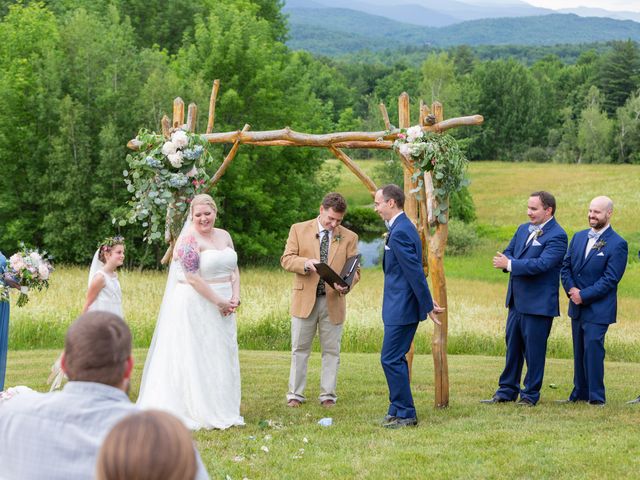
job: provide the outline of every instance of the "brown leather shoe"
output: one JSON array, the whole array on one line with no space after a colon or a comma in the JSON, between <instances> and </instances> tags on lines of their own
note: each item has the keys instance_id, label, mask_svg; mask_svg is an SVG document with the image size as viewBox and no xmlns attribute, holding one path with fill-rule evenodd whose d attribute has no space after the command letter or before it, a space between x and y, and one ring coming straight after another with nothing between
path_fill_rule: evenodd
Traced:
<instances>
[{"instance_id":1,"label":"brown leather shoe","mask_svg":"<svg viewBox=\"0 0 640 480\"><path fill-rule=\"evenodd\" d=\"M299 406L303 403L299 400L295 399L291 399L287 402L287 406L293 408L301 407Z\"/></svg>"},{"instance_id":2,"label":"brown leather shoe","mask_svg":"<svg viewBox=\"0 0 640 480\"><path fill-rule=\"evenodd\" d=\"M321 402L322 407L329 408L335 406L336 403L335 400L330 399L326 399Z\"/></svg>"}]
</instances>

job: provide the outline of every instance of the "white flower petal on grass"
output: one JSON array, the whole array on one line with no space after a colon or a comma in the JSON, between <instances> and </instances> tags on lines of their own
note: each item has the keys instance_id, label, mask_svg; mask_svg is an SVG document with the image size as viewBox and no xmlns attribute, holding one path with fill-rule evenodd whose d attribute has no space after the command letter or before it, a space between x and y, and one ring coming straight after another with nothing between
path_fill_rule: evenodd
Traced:
<instances>
[{"instance_id":1,"label":"white flower petal on grass","mask_svg":"<svg viewBox=\"0 0 640 480\"><path fill-rule=\"evenodd\" d=\"M302 441L304 442L302 443L307 443L310 441L306 438L308 437L304 437Z\"/></svg>"},{"instance_id":2,"label":"white flower petal on grass","mask_svg":"<svg viewBox=\"0 0 640 480\"><path fill-rule=\"evenodd\" d=\"M265 452L266 453L270 452L269 451L269 448L267 446L263 445L262 447L261 445L261 450Z\"/></svg>"}]
</instances>

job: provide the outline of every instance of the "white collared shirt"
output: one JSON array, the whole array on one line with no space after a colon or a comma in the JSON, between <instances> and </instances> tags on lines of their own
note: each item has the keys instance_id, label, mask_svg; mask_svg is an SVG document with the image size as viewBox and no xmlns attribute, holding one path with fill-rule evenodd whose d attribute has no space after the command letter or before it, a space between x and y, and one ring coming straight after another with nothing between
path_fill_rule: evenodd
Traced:
<instances>
[{"instance_id":1,"label":"white collared shirt","mask_svg":"<svg viewBox=\"0 0 640 480\"><path fill-rule=\"evenodd\" d=\"M604 232L609 228L610 224L607 224L605 227L598 231L598 230L591 229L591 231L593 231L599 234L598 238L589 238L586 247L585 254L585 258L588 256L591 250L595 244L601 237Z\"/></svg>"},{"instance_id":2,"label":"white collared shirt","mask_svg":"<svg viewBox=\"0 0 640 480\"><path fill-rule=\"evenodd\" d=\"M529 244L537 234L538 230L533 230L535 231L531 232L525 244L525 245L529 245ZM553 216L543 223L543 224L539 225L539 230L543 230L544 226L545 226L554 218ZM511 273L511 259L508 260L507 271Z\"/></svg>"},{"instance_id":3,"label":"white collared shirt","mask_svg":"<svg viewBox=\"0 0 640 480\"><path fill-rule=\"evenodd\" d=\"M395 221L404 211L401 210L400 212L395 215L387 222L388 226L389 230L390 229Z\"/></svg>"}]
</instances>

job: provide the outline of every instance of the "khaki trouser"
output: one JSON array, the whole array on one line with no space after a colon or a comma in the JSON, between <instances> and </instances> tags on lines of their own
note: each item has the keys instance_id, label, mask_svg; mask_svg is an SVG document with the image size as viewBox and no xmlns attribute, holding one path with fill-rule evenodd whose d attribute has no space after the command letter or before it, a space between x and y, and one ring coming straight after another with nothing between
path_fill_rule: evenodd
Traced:
<instances>
[{"instance_id":1,"label":"khaki trouser","mask_svg":"<svg viewBox=\"0 0 640 480\"><path fill-rule=\"evenodd\" d=\"M337 400L336 389L342 329L342 325L335 325L330 322L325 295L316 298L315 305L308 318L300 318L293 316L291 330L292 355L287 400L295 399L305 402L304 391L307 379L307 367L313 341L317 329L319 336L321 351L322 363L319 401Z\"/></svg>"}]
</instances>

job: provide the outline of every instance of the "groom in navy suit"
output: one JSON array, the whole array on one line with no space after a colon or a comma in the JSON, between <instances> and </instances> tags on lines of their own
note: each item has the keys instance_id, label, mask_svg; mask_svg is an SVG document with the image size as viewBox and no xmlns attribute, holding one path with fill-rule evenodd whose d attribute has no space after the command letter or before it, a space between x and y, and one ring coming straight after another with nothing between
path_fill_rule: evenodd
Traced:
<instances>
[{"instance_id":1,"label":"groom in navy suit","mask_svg":"<svg viewBox=\"0 0 640 480\"><path fill-rule=\"evenodd\" d=\"M628 250L627 242L614 231L609 222L613 212L613 202L607 197L601 196L593 199L589 207L588 220L591 228L575 233L563 263L561 272L562 284L569 298L569 315L572 320L572 330L574 357L574 388L568 400L570 402L586 401L593 405L604 405L606 401L604 381L604 361L605 355L604 338L610 324L616 323L617 301L617 286L626 269Z\"/></svg>"},{"instance_id":2,"label":"groom in navy suit","mask_svg":"<svg viewBox=\"0 0 640 480\"><path fill-rule=\"evenodd\" d=\"M419 323L428 316L438 325L436 314L445 311L432 300L423 269L421 241L415 227L403 211L405 195L402 189L396 185L388 185L375 192L375 210L385 221L389 229L384 248L383 266L384 276L384 290L382 312L384 328L384 336L381 354L381 362L388 384L390 405L382 426L389 428L398 428L417 425L417 417L410 387L408 366L405 355L409 350Z\"/></svg>"},{"instance_id":3,"label":"groom in navy suit","mask_svg":"<svg viewBox=\"0 0 640 480\"><path fill-rule=\"evenodd\" d=\"M506 329L506 364L499 380L499 387L491 399L480 401L484 403L515 402L520 396L519 405L534 406L538 402L543 381L547 343L554 316L559 316L559 277L561 265L567 249L567 235L554 218L556 206L555 198L549 192L540 191L530 194L527 211L530 222L520 225L506 249L492 258L494 267L510 273L506 304L509 310ZM522 389L520 383L524 360L528 366Z\"/></svg>"}]
</instances>

